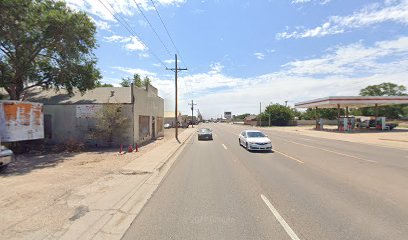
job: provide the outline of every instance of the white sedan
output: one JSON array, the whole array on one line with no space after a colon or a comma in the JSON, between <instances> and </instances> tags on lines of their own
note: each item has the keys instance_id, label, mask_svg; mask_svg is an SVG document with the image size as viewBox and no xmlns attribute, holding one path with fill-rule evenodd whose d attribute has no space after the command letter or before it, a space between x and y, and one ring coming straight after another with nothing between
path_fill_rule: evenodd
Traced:
<instances>
[{"instance_id":1,"label":"white sedan","mask_svg":"<svg viewBox=\"0 0 408 240\"><path fill-rule=\"evenodd\" d=\"M246 147L247 151L256 150L268 150L268 151L272 150L272 146L271 141L265 134L259 131L253 130L245 130L240 133L239 138L239 143L240 145Z\"/></svg>"}]
</instances>

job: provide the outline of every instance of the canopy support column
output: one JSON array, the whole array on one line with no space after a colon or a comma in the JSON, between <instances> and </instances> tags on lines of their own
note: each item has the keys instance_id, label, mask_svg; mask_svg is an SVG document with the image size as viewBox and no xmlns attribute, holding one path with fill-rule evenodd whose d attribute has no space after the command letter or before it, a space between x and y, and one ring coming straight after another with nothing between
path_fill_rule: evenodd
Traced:
<instances>
[{"instance_id":1,"label":"canopy support column","mask_svg":"<svg viewBox=\"0 0 408 240\"><path fill-rule=\"evenodd\" d=\"M340 104L337 104L337 113L338 127L338 131L340 131Z\"/></svg>"},{"instance_id":2,"label":"canopy support column","mask_svg":"<svg viewBox=\"0 0 408 240\"><path fill-rule=\"evenodd\" d=\"M378 104L375 104L375 116L377 119L378 115Z\"/></svg>"}]
</instances>

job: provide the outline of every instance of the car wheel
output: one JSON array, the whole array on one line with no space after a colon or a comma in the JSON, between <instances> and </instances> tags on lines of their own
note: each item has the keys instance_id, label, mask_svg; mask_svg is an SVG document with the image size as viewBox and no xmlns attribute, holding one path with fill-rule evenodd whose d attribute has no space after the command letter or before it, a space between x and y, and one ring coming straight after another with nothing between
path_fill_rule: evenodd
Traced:
<instances>
[{"instance_id":1,"label":"car wheel","mask_svg":"<svg viewBox=\"0 0 408 240\"><path fill-rule=\"evenodd\" d=\"M247 151L250 151L248 143L246 143L246 147Z\"/></svg>"},{"instance_id":2,"label":"car wheel","mask_svg":"<svg viewBox=\"0 0 408 240\"><path fill-rule=\"evenodd\" d=\"M239 145L242 146L241 141L239 138Z\"/></svg>"}]
</instances>

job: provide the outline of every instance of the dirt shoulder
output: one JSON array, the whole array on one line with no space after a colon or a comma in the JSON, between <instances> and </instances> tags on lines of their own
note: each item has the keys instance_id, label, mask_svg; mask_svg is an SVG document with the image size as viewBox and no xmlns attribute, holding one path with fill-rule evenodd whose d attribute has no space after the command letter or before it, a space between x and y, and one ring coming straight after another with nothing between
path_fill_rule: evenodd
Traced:
<instances>
[{"instance_id":1,"label":"dirt shoulder","mask_svg":"<svg viewBox=\"0 0 408 240\"><path fill-rule=\"evenodd\" d=\"M166 129L164 137L139 148L140 152L122 155L118 154L119 149L107 149L99 151L76 153L30 154L24 154L17 156L17 160L10 164L9 168L0 175L0 207L2 211L0 221L0 231L5 239L42 239L47 235L57 231L64 227L68 221L74 221L90 210L86 207L79 207L75 202L75 190L96 187L91 184L100 178L108 180L116 175L127 174L121 170L127 165L140 159L147 153L152 152L156 148L163 145L174 137L173 129Z\"/></svg>"}]
</instances>

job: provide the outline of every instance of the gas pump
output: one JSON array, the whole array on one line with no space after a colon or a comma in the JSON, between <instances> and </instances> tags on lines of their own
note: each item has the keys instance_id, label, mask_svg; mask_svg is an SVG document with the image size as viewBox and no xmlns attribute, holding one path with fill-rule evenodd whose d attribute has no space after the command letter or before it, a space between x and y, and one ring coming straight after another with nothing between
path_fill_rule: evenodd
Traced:
<instances>
[{"instance_id":1,"label":"gas pump","mask_svg":"<svg viewBox=\"0 0 408 240\"><path fill-rule=\"evenodd\" d=\"M324 128L323 120L321 117L319 120L319 125L318 123L319 127L319 130L323 130Z\"/></svg>"},{"instance_id":2,"label":"gas pump","mask_svg":"<svg viewBox=\"0 0 408 240\"><path fill-rule=\"evenodd\" d=\"M386 128L386 118L384 117L377 117L376 120L376 129L379 130L385 130Z\"/></svg>"},{"instance_id":3,"label":"gas pump","mask_svg":"<svg viewBox=\"0 0 408 240\"><path fill-rule=\"evenodd\" d=\"M340 132L348 131L347 130L347 118L341 117L339 119L339 127L338 127Z\"/></svg>"},{"instance_id":4,"label":"gas pump","mask_svg":"<svg viewBox=\"0 0 408 240\"><path fill-rule=\"evenodd\" d=\"M348 117L350 118L344 117L340 117L339 120L339 131L344 132L349 131L353 131L355 127L355 117Z\"/></svg>"},{"instance_id":5,"label":"gas pump","mask_svg":"<svg viewBox=\"0 0 408 240\"><path fill-rule=\"evenodd\" d=\"M347 119L347 125L348 131L353 131L355 127L355 117L350 117L348 118Z\"/></svg>"}]
</instances>

